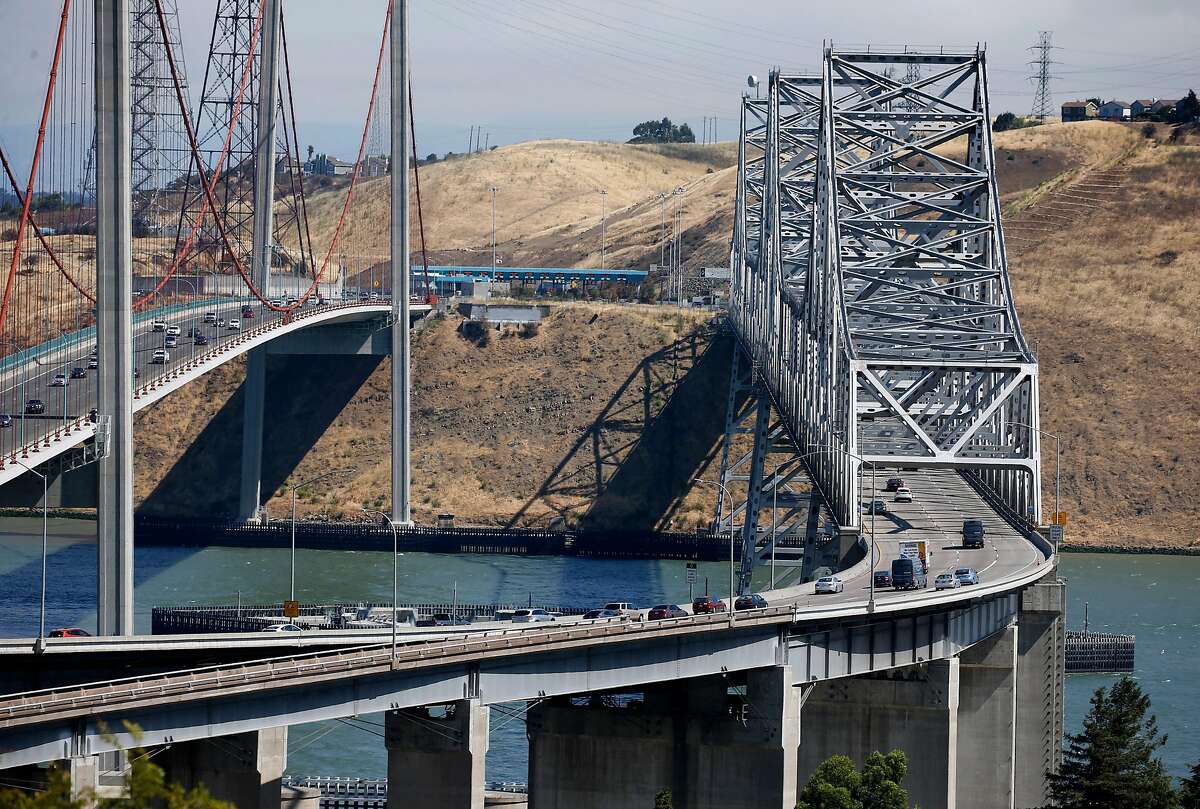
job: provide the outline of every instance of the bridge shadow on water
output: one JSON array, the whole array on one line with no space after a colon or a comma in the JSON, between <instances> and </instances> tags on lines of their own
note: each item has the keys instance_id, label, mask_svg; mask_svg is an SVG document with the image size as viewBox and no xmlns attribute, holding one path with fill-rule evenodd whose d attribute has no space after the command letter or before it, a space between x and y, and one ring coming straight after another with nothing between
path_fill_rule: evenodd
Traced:
<instances>
[{"instance_id":1,"label":"bridge shadow on water","mask_svg":"<svg viewBox=\"0 0 1200 809\"><path fill-rule=\"evenodd\" d=\"M270 497L284 482L314 445L339 416L383 359L376 356L267 356L261 493L264 500ZM210 517L236 514L239 501L245 386L243 382L141 504L139 511L146 514L191 517Z\"/></svg>"},{"instance_id":2,"label":"bridge shadow on water","mask_svg":"<svg viewBox=\"0 0 1200 809\"><path fill-rule=\"evenodd\" d=\"M723 435L729 376L734 346L732 337L711 327L693 333L644 358L616 390L592 424L576 440L538 489L508 522L509 528L541 518L539 506L584 528L667 530L696 478L712 461Z\"/></svg>"}]
</instances>

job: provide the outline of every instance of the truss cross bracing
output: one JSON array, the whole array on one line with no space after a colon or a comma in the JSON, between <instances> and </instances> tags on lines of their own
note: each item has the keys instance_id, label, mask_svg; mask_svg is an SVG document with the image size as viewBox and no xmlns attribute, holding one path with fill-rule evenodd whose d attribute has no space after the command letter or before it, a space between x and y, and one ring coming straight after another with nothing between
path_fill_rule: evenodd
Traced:
<instances>
[{"instance_id":1,"label":"truss cross bracing","mask_svg":"<svg viewBox=\"0 0 1200 809\"><path fill-rule=\"evenodd\" d=\"M864 464L890 468L947 467L968 471L993 488L1017 515L1039 517L1038 368L1018 321L1012 297L999 212L984 52L845 51L827 48L820 76L771 73L766 99L743 99L736 222L732 247L731 323L813 479L843 527L859 526L856 478Z\"/></svg>"}]
</instances>

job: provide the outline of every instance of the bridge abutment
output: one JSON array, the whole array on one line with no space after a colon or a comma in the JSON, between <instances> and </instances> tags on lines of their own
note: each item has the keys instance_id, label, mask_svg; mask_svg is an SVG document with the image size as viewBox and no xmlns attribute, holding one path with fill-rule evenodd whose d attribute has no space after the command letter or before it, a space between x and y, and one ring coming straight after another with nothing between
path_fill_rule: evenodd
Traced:
<instances>
[{"instance_id":1,"label":"bridge abutment","mask_svg":"<svg viewBox=\"0 0 1200 809\"><path fill-rule=\"evenodd\" d=\"M1011 809L1015 806L1017 685L1019 626L1010 626L1002 632L964 651L960 656L957 756L958 770L957 809Z\"/></svg>"},{"instance_id":2,"label":"bridge abutment","mask_svg":"<svg viewBox=\"0 0 1200 809\"><path fill-rule=\"evenodd\" d=\"M476 700L467 699L454 702L443 715L435 715L426 708L402 709L385 713L385 735L388 754L388 783L400 788L389 789L387 806L391 809L405 809L418 806L424 809L484 809L485 761L488 748L489 708Z\"/></svg>"},{"instance_id":3,"label":"bridge abutment","mask_svg":"<svg viewBox=\"0 0 1200 809\"><path fill-rule=\"evenodd\" d=\"M266 368L267 348L261 347L248 351L244 386L244 415L243 420L241 478L238 517L244 521L257 517L261 502L263 435L265 420Z\"/></svg>"},{"instance_id":4,"label":"bridge abutment","mask_svg":"<svg viewBox=\"0 0 1200 809\"><path fill-rule=\"evenodd\" d=\"M643 702L612 706L601 699L582 706L560 700L531 707L528 718L530 809L606 809L613 806L651 805L657 792L670 789L676 809L743 807L793 809L797 798L797 754L800 732L800 689L794 687L788 666L748 671L745 691L729 690L729 680L720 676L683 681L647 690Z\"/></svg>"},{"instance_id":5,"label":"bridge abutment","mask_svg":"<svg viewBox=\"0 0 1200 809\"><path fill-rule=\"evenodd\" d=\"M281 800L282 779L287 763L287 727L277 727L227 736L174 744L155 756L155 762L164 769L167 783L178 782L188 789L202 783L214 797L231 803L241 809L279 809Z\"/></svg>"},{"instance_id":6,"label":"bridge abutment","mask_svg":"<svg viewBox=\"0 0 1200 809\"><path fill-rule=\"evenodd\" d=\"M1015 788L1015 806L1039 806L1047 803L1045 771L1057 769L1061 762L1063 735L1065 672L1066 586L1054 570L1040 581L1022 592L1018 621L1016 731L1015 770L1021 774Z\"/></svg>"}]
</instances>

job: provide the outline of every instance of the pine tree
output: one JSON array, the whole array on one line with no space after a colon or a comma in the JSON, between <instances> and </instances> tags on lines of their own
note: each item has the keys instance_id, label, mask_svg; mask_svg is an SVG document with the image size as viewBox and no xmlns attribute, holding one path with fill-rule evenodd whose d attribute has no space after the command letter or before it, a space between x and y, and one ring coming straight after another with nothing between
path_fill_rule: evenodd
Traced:
<instances>
[{"instance_id":1,"label":"pine tree","mask_svg":"<svg viewBox=\"0 0 1200 809\"><path fill-rule=\"evenodd\" d=\"M1150 700L1132 679L1124 677L1107 690L1102 687L1095 692L1081 734L1068 736L1068 743L1059 772L1048 772L1052 805L1061 809L1082 809L1096 807L1107 809L1176 809L1178 802L1171 779L1154 753L1166 743L1166 737L1159 734L1155 717L1149 714Z\"/></svg>"},{"instance_id":2,"label":"pine tree","mask_svg":"<svg viewBox=\"0 0 1200 809\"><path fill-rule=\"evenodd\" d=\"M800 793L797 809L909 809L907 793L900 785L907 773L907 758L901 750L895 750L887 754L872 753L864 763L861 773L856 770L851 759L841 755L834 756L819 765Z\"/></svg>"},{"instance_id":3,"label":"pine tree","mask_svg":"<svg viewBox=\"0 0 1200 809\"><path fill-rule=\"evenodd\" d=\"M1182 781L1179 797L1179 809L1200 809L1200 761L1190 767L1190 776Z\"/></svg>"}]
</instances>

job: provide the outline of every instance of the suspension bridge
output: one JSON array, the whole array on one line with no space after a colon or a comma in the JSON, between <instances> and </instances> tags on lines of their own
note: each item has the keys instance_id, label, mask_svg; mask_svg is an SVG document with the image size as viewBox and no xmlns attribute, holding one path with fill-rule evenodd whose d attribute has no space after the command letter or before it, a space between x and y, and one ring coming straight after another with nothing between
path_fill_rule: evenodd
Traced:
<instances>
[{"instance_id":1,"label":"suspension bridge","mask_svg":"<svg viewBox=\"0 0 1200 809\"><path fill-rule=\"evenodd\" d=\"M730 536L730 583L722 611L651 620L486 623L413 637L256 636L233 644L202 635L132 637L132 412L239 354L249 355L243 506L254 506L261 442L264 352L320 328L332 352L390 351L393 361L393 523L408 523L408 325L426 303L411 296L407 198L413 147L405 3L388 4L354 173L345 188L341 222L348 217L373 130L386 129L392 195L390 300L337 299L341 226L322 250L308 236L280 0L220 0L200 101L193 116L169 0L65 0L29 181L10 180L17 218L0 318L5 394L19 420L4 429L0 484L61 457L97 469L101 634L95 641L0 645L0 769L65 759L80 783L98 784L121 764L113 753L137 745L160 749L169 773L205 773L212 791L243 806L278 806L288 724L384 712L392 806L482 807L490 704L524 702L530 745L530 797L539 807L635 805L666 786L681 806L795 806L798 785L827 755L909 750L911 795L927 807L1037 806L1062 749L1063 593L1041 507L1037 361L1021 331L1009 282L988 114L986 54L980 49L823 48L820 74L771 73L765 99L743 97L728 323L738 343L728 395L710 405L727 413L713 532ZM876 590L876 578L914 539L926 543L929 575L973 567L981 583L944 590ZM152 109L179 129L177 161L150 180L139 167L136 116ZM223 295L182 297L171 280L181 273L220 276ZM271 291L280 265L308 274L308 286L283 299ZM903 476L912 502L874 504L889 476ZM840 578L836 593L817 593L815 559ZM69 82L71 59L96 66L86 90ZM982 523L984 548L963 547L962 521ZM152 66L157 102L136 92L146 59ZM50 190L79 187L48 219ZM759 590L767 603L734 611L735 597ZM155 347L177 328L175 347ZM777 558L800 545L803 559Z\"/></svg>"}]
</instances>

